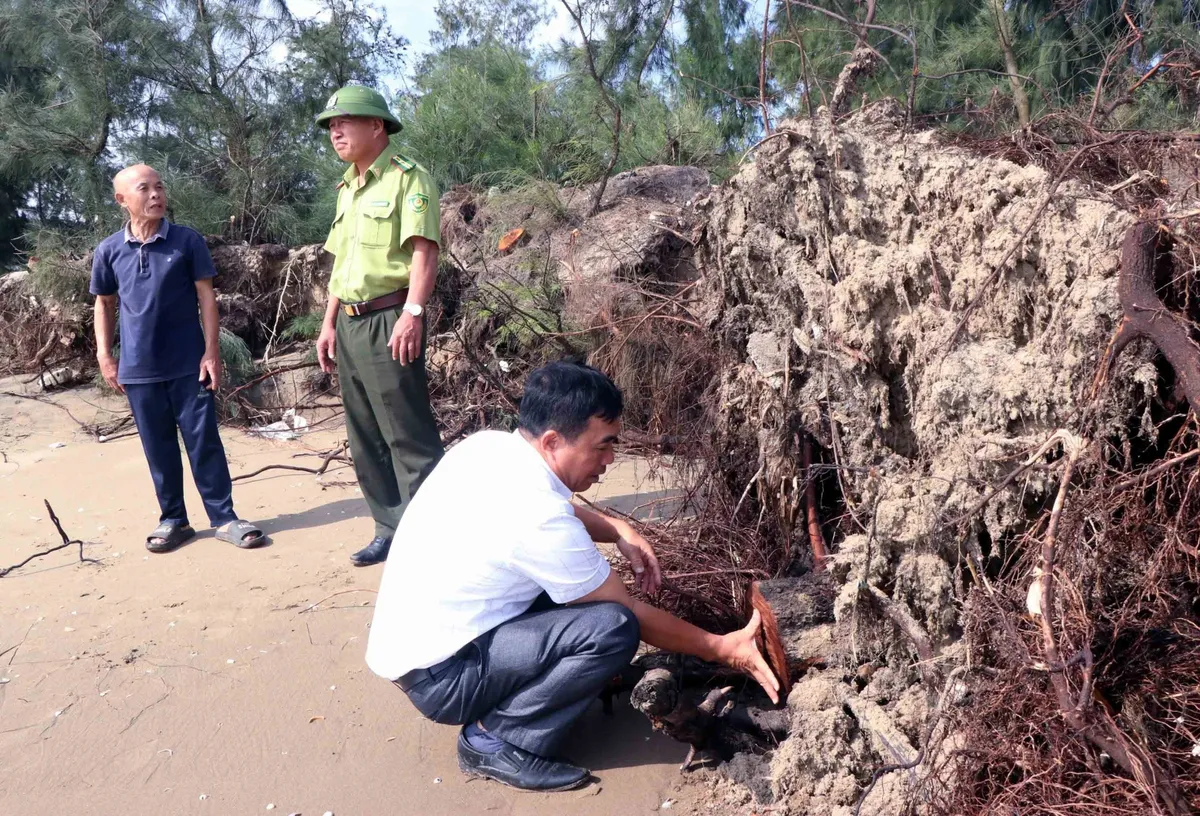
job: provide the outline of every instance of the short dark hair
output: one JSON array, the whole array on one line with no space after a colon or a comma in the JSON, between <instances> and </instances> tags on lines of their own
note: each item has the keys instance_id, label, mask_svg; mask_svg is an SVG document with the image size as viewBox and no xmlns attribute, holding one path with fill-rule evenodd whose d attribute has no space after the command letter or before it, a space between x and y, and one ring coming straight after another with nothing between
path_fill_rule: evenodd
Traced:
<instances>
[{"instance_id":1,"label":"short dark hair","mask_svg":"<svg viewBox=\"0 0 1200 816\"><path fill-rule=\"evenodd\" d=\"M527 434L538 437L548 430L555 430L569 441L574 441L586 428L591 417L598 417L607 422L615 421L623 411L623 398L620 390L610 378L595 368L575 362L557 361L546 365L528 374L520 406L518 427Z\"/></svg>"}]
</instances>

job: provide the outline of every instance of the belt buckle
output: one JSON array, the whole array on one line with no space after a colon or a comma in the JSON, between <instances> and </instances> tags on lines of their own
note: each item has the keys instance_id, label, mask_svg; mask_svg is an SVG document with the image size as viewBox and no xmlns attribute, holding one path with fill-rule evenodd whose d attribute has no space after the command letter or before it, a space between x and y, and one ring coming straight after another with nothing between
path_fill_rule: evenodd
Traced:
<instances>
[{"instance_id":1,"label":"belt buckle","mask_svg":"<svg viewBox=\"0 0 1200 816\"><path fill-rule=\"evenodd\" d=\"M358 304L343 304L343 307L347 315L352 317L359 316L359 311Z\"/></svg>"}]
</instances>

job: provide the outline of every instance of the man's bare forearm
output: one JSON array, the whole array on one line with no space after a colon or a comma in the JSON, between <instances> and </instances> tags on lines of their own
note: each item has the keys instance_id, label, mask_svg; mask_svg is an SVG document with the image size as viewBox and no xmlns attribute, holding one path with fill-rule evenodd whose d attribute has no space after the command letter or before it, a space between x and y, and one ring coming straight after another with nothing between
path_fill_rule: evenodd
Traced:
<instances>
[{"instance_id":1,"label":"man's bare forearm","mask_svg":"<svg viewBox=\"0 0 1200 816\"><path fill-rule=\"evenodd\" d=\"M428 302L435 286L437 265L440 250L436 242L421 238L413 238L414 243L407 302L424 307Z\"/></svg>"},{"instance_id":2,"label":"man's bare forearm","mask_svg":"<svg viewBox=\"0 0 1200 816\"><path fill-rule=\"evenodd\" d=\"M197 281L197 291L200 308L201 320L205 340L206 356L219 355L219 338L220 324L219 311L211 278L203 281Z\"/></svg>"},{"instance_id":3,"label":"man's bare forearm","mask_svg":"<svg viewBox=\"0 0 1200 816\"><path fill-rule=\"evenodd\" d=\"M113 295L103 296L96 296L94 311L94 320L98 359L104 359L112 356L115 333L115 317L117 302L117 297Z\"/></svg>"},{"instance_id":4,"label":"man's bare forearm","mask_svg":"<svg viewBox=\"0 0 1200 816\"><path fill-rule=\"evenodd\" d=\"M605 601L619 603L634 613L639 623L642 641L663 650L692 655L711 662L723 662L726 656L722 651L724 641L722 637L705 631L663 610L632 597L617 573L613 570L601 586L576 602L588 602Z\"/></svg>"},{"instance_id":5,"label":"man's bare forearm","mask_svg":"<svg viewBox=\"0 0 1200 816\"><path fill-rule=\"evenodd\" d=\"M340 299L330 293L323 320L324 325L331 328L335 326L335 322L340 308Z\"/></svg>"},{"instance_id":6,"label":"man's bare forearm","mask_svg":"<svg viewBox=\"0 0 1200 816\"><path fill-rule=\"evenodd\" d=\"M665 611L642 601L631 598L629 607L638 620L641 632L641 638L645 643L665 651L691 655L710 662L724 662L726 656L721 652L722 638L697 627Z\"/></svg>"}]
</instances>

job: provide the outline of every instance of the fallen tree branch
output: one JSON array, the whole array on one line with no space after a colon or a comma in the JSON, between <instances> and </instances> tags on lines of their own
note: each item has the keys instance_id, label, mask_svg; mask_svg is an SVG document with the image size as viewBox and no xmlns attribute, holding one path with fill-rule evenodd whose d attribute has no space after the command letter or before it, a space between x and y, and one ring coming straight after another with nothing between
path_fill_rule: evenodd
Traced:
<instances>
[{"instance_id":1,"label":"fallen tree branch","mask_svg":"<svg viewBox=\"0 0 1200 816\"><path fill-rule=\"evenodd\" d=\"M373 594L378 594L376 590L365 588L354 588L339 591L327 596L303 609L299 614L303 614L315 610L320 604L333 598L342 595L357 592L367 592Z\"/></svg>"},{"instance_id":2,"label":"fallen tree branch","mask_svg":"<svg viewBox=\"0 0 1200 816\"><path fill-rule=\"evenodd\" d=\"M99 563L96 559L86 558L83 554L84 541L77 539L70 539L63 529L60 521L48 501L44 500L50 518L62 540L61 544L33 554L19 563L6 568L0 569L0 578L38 558L76 544L79 544L79 563Z\"/></svg>"},{"instance_id":3,"label":"fallen tree branch","mask_svg":"<svg viewBox=\"0 0 1200 816\"><path fill-rule=\"evenodd\" d=\"M264 380L282 373L308 368L318 367L318 362L314 361L312 362L304 362L281 367L264 373L252 379L232 390L225 398L231 398L242 391Z\"/></svg>"},{"instance_id":4,"label":"fallen tree branch","mask_svg":"<svg viewBox=\"0 0 1200 816\"><path fill-rule=\"evenodd\" d=\"M88 428L87 424L78 419L71 411L64 406L60 405L52 400L40 395L26 395L8 391L0 391L0 395L21 399L35 401L55 407L64 412L82 428Z\"/></svg>"}]
</instances>

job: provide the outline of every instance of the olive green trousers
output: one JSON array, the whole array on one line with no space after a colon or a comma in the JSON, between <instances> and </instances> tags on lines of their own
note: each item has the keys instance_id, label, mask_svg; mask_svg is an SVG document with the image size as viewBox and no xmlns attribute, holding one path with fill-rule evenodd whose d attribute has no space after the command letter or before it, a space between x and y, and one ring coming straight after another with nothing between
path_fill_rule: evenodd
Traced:
<instances>
[{"instance_id":1,"label":"olive green trousers","mask_svg":"<svg viewBox=\"0 0 1200 816\"><path fill-rule=\"evenodd\" d=\"M403 366L392 358L388 343L402 309L392 308L357 317L339 313L336 324L336 360L345 412L349 444L357 479L375 523L375 535L391 539L412 497L443 455L443 448L429 399L425 365L424 336L420 358Z\"/></svg>"}]
</instances>

